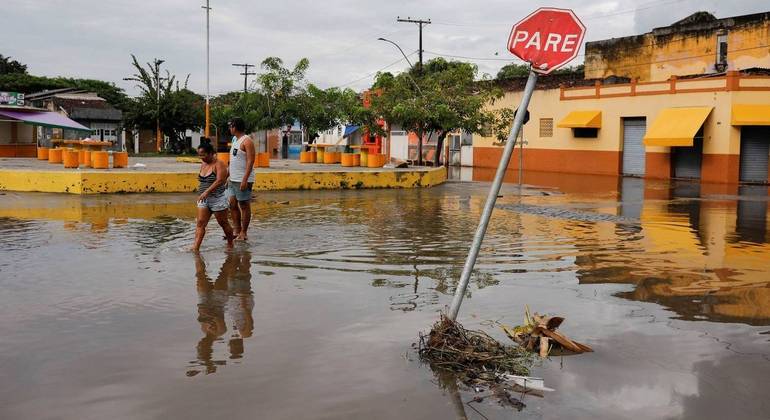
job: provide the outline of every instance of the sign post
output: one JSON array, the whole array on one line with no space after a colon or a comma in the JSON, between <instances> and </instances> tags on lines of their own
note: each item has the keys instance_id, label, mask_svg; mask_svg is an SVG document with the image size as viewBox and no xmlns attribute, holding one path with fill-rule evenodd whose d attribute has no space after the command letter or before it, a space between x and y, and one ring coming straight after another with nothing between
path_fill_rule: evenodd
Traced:
<instances>
[{"instance_id":1,"label":"sign post","mask_svg":"<svg viewBox=\"0 0 770 420\"><path fill-rule=\"evenodd\" d=\"M577 55L585 33L585 27L570 9L540 8L513 26L508 43L508 48L511 53L530 64L530 71L521 102L517 110L523 110L523 112L517 112L500 161L482 212L481 218L466 260L448 315L449 319L456 320L464 296L503 181L504 176L518 136L528 114L528 107L539 74L547 74L569 62Z\"/></svg>"}]
</instances>

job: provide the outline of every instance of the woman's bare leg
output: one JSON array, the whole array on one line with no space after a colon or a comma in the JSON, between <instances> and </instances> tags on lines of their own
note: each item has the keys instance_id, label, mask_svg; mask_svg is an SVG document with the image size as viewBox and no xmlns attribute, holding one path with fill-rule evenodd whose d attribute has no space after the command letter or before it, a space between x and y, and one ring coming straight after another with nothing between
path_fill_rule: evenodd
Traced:
<instances>
[{"instance_id":1,"label":"woman's bare leg","mask_svg":"<svg viewBox=\"0 0 770 420\"><path fill-rule=\"evenodd\" d=\"M229 222L228 217L228 210L216 212L214 214L217 221L223 230L225 237L227 241L227 248L232 248L234 244L233 241L235 236Z\"/></svg>"},{"instance_id":2,"label":"woman's bare leg","mask_svg":"<svg viewBox=\"0 0 770 420\"><path fill-rule=\"evenodd\" d=\"M197 251L199 250L205 235L207 225L211 217L211 211L207 208L198 208L196 227L195 242L192 250Z\"/></svg>"}]
</instances>

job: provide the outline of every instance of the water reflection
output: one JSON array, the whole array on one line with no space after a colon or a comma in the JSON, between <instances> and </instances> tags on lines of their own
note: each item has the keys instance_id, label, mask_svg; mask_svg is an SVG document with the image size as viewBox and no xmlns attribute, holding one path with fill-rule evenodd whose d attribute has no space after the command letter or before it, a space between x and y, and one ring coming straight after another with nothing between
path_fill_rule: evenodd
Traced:
<instances>
[{"instance_id":1,"label":"water reflection","mask_svg":"<svg viewBox=\"0 0 770 420\"><path fill-rule=\"evenodd\" d=\"M768 202L767 198L768 188L764 186L750 185L740 186L739 193L742 199L739 199L737 204L736 231L736 240L757 243L761 243L770 242L767 232L768 232Z\"/></svg>"},{"instance_id":2,"label":"water reflection","mask_svg":"<svg viewBox=\"0 0 770 420\"><path fill-rule=\"evenodd\" d=\"M186 371L188 376L194 376L202 372L209 374L216 373L217 367L227 364L225 359L216 357L214 348L216 344L224 345L224 337L228 331L226 318L229 319L232 330L226 344L230 360L241 359L244 353L244 339L252 336L254 325L252 314L254 304L251 286L251 253L247 251L234 251L228 253L216 279L212 280L208 275L205 261L199 254L195 254L196 288L198 294L197 317L203 336L196 345L197 360L194 364L195 368Z\"/></svg>"}]
</instances>

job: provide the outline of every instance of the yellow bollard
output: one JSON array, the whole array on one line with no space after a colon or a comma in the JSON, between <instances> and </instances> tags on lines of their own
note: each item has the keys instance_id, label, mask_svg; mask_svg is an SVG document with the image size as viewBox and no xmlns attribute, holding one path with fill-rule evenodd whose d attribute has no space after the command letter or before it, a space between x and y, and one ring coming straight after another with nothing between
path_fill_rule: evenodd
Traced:
<instances>
[{"instance_id":1,"label":"yellow bollard","mask_svg":"<svg viewBox=\"0 0 770 420\"><path fill-rule=\"evenodd\" d=\"M316 163L325 163L324 154L324 148L320 147L318 147L316 154Z\"/></svg>"},{"instance_id":2,"label":"yellow bollard","mask_svg":"<svg viewBox=\"0 0 770 420\"><path fill-rule=\"evenodd\" d=\"M62 157L63 163L65 168L78 168L80 163L79 160L79 154L77 150L67 149L62 152Z\"/></svg>"},{"instance_id":3,"label":"yellow bollard","mask_svg":"<svg viewBox=\"0 0 770 420\"><path fill-rule=\"evenodd\" d=\"M332 164L336 163L336 153L334 152L328 151L324 151L323 156L323 163L326 164Z\"/></svg>"},{"instance_id":4,"label":"yellow bollard","mask_svg":"<svg viewBox=\"0 0 770 420\"><path fill-rule=\"evenodd\" d=\"M49 158L49 148L45 147L38 147L37 150L37 159L40 160L48 160Z\"/></svg>"},{"instance_id":5,"label":"yellow bollard","mask_svg":"<svg viewBox=\"0 0 770 420\"><path fill-rule=\"evenodd\" d=\"M361 166L361 155L359 154L354 154L354 165L352 166Z\"/></svg>"},{"instance_id":6,"label":"yellow bollard","mask_svg":"<svg viewBox=\"0 0 770 420\"><path fill-rule=\"evenodd\" d=\"M113 168L124 168L128 167L128 153L126 152L116 152L114 153L113 154Z\"/></svg>"},{"instance_id":7,"label":"yellow bollard","mask_svg":"<svg viewBox=\"0 0 770 420\"><path fill-rule=\"evenodd\" d=\"M92 163L92 167L95 169L109 169L109 156L108 152L104 151L91 151Z\"/></svg>"},{"instance_id":8,"label":"yellow bollard","mask_svg":"<svg viewBox=\"0 0 770 420\"><path fill-rule=\"evenodd\" d=\"M255 160L258 164L258 167L263 168L269 168L270 166L270 156L269 152L264 152L262 153L257 153L257 156Z\"/></svg>"},{"instance_id":9,"label":"yellow bollard","mask_svg":"<svg viewBox=\"0 0 770 420\"><path fill-rule=\"evenodd\" d=\"M61 164L62 162L62 155L63 149L59 148L49 149L49 157L48 159L49 163L54 164Z\"/></svg>"},{"instance_id":10,"label":"yellow bollard","mask_svg":"<svg viewBox=\"0 0 770 420\"><path fill-rule=\"evenodd\" d=\"M368 165L368 150L364 148L361 148L360 166L365 167L369 166Z\"/></svg>"},{"instance_id":11,"label":"yellow bollard","mask_svg":"<svg viewBox=\"0 0 770 420\"><path fill-rule=\"evenodd\" d=\"M227 165L229 165L229 160L230 156L229 152L219 152L221 153L217 153L217 156L218 160L222 161Z\"/></svg>"},{"instance_id":12,"label":"yellow bollard","mask_svg":"<svg viewBox=\"0 0 770 420\"><path fill-rule=\"evenodd\" d=\"M384 155L374 153L376 154L369 154L367 158L367 166L370 168L379 168L383 166L384 164Z\"/></svg>"},{"instance_id":13,"label":"yellow bollard","mask_svg":"<svg viewBox=\"0 0 770 420\"><path fill-rule=\"evenodd\" d=\"M355 157L356 155L352 153L343 153L341 156L341 166L344 167L350 167L355 166Z\"/></svg>"}]
</instances>

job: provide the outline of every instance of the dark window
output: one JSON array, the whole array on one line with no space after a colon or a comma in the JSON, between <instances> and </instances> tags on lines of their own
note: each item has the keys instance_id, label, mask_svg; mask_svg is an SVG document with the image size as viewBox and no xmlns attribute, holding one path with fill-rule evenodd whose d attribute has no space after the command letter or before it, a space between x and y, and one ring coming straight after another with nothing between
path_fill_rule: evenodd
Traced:
<instances>
[{"instance_id":1,"label":"dark window","mask_svg":"<svg viewBox=\"0 0 770 420\"><path fill-rule=\"evenodd\" d=\"M573 128L573 136L576 138L598 138L598 128Z\"/></svg>"}]
</instances>

